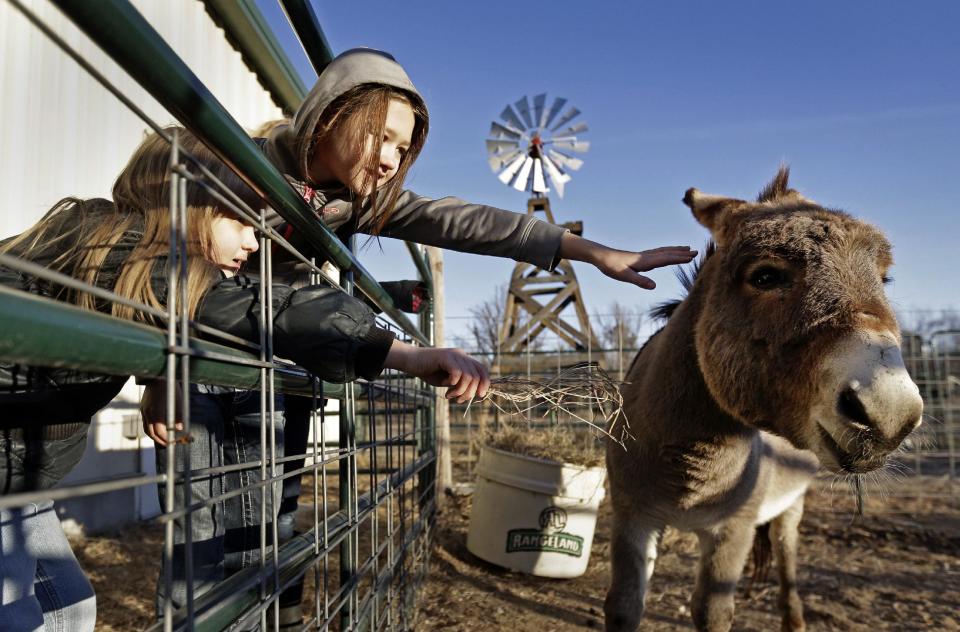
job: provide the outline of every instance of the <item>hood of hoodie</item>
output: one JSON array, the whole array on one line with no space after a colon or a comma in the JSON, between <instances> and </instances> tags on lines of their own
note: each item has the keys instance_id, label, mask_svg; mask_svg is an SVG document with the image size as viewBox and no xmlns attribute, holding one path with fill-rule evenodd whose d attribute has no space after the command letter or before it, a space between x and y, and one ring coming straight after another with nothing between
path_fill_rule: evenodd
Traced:
<instances>
[{"instance_id":1,"label":"hood of hoodie","mask_svg":"<svg viewBox=\"0 0 960 632\"><path fill-rule=\"evenodd\" d=\"M359 48L346 51L335 58L323 71L295 115L291 124L277 126L270 133L263 148L271 162L287 175L311 185L315 184L308 179L308 167L310 160L311 140L315 129L325 109L338 97L358 85L372 83L381 84L401 89L415 94L422 99L403 68L388 53L368 48Z\"/></svg>"}]
</instances>

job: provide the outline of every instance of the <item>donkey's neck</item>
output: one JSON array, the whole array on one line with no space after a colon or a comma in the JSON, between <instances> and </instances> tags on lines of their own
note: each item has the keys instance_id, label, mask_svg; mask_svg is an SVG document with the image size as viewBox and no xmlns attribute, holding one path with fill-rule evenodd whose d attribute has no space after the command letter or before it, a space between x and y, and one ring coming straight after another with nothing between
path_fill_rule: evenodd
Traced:
<instances>
[{"instance_id":1,"label":"donkey's neck","mask_svg":"<svg viewBox=\"0 0 960 632\"><path fill-rule=\"evenodd\" d=\"M735 419L724 411L711 395L698 363L694 332L697 316L702 306L701 294L695 287L686 299L678 306L666 325L649 344L638 359L642 373L643 388L650 414L644 417L662 426L663 440L670 442L687 437L691 439L712 438L720 441L732 439L751 439L757 431Z\"/></svg>"},{"instance_id":2,"label":"donkey's neck","mask_svg":"<svg viewBox=\"0 0 960 632\"><path fill-rule=\"evenodd\" d=\"M641 486L648 501L645 513L664 523L674 524L681 512L691 521L686 526L710 523L728 509L740 507L755 489L761 450L759 432L726 414L712 397L700 369L694 339L694 329L699 301L695 287L686 300L677 307L666 326L647 343L625 379L631 383L629 401L625 401L625 411L635 439L623 450L615 446L608 448L608 465L618 485Z\"/></svg>"}]
</instances>

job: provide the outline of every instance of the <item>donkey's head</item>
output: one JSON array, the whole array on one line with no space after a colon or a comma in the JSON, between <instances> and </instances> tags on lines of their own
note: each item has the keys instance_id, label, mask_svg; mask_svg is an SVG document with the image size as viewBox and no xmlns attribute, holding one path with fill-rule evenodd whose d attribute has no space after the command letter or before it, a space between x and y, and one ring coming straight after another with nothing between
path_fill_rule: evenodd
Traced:
<instances>
[{"instance_id":1,"label":"donkey's head","mask_svg":"<svg viewBox=\"0 0 960 632\"><path fill-rule=\"evenodd\" d=\"M717 251L705 261L694 287L699 307L694 331L699 365L712 396L727 413L750 425L781 435L798 447L814 451L824 466L834 471L865 472L882 466L888 456L921 421L922 401L901 360L899 328L883 289L892 260L890 244L878 229L838 211L827 210L787 187L788 169L782 168L755 203L688 190L684 200L700 223L710 230Z\"/></svg>"}]
</instances>

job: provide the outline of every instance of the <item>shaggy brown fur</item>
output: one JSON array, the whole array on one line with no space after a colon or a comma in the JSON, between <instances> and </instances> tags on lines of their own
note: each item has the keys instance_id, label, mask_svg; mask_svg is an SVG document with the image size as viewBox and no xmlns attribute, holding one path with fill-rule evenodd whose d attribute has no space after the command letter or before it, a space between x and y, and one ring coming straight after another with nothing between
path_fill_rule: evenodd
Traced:
<instances>
[{"instance_id":1,"label":"shaggy brown fur","mask_svg":"<svg viewBox=\"0 0 960 632\"><path fill-rule=\"evenodd\" d=\"M701 261L699 271L685 281L689 293L681 303L659 305L657 314L670 320L639 352L624 381L625 413L637 438L626 446L608 445L607 458L614 511L613 576L605 607L607 630L634 630L639 623L659 536L666 525L694 531L701 540L701 559L690 611L699 630L726 631L732 625L734 592L750 550L755 527L767 522L779 571L784 631L805 629L795 581L797 526L802 515L803 495L822 458L830 468L858 471L875 468L917 423L919 412L914 385L897 372L899 330L883 292L883 280L892 261L890 245L878 230L839 211L826 210L788 187L788 170L783 167L754 203L688 190L684 200L716 244ZM872 377L874 370L897 375L892 386ZM847 364L860 370L854 377Z\"/></svg>"}]
</instances>

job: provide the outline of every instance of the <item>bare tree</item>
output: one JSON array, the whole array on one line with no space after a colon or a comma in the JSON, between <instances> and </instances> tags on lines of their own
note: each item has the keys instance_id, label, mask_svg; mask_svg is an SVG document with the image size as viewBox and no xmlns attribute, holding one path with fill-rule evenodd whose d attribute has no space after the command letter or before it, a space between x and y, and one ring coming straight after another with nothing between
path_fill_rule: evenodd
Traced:
<instances>
[{"instance_id":1,"label":"bare tree","mask_svg":"<svg viewBox=\"0 0 960 632\"><path fill-rule=\"evenodd\" d=\"M472 350L493 356L498 352L500 329L502 325L507 295L507 285L500 285L494 291L493 296L482 302L468 309L472 318L467 328L468 332L466 339L458 338L458 344ZM543 346L541 339L536 338L530 341L530 349L534 351L541 350ZM530 317L522 312L520 319L521 326Z\"/></svg>"},{"instance_id":2,"label":"bare tree","mask_svg":"<svg viewBox=\"0 0 960 632\"><path fill-rule=\"evenodd\" d=\"M493 296L472 307L468 310L472 318L467 328L469 333L467 346L474 350L493 355L497 352L498 346L499 330L502 320L506 297L506 285L500 285L494 291Z\"/></svg>"},{"instance_id":3,"label":"bare tree","mask_svg":"<svg viewBox=\"0 0 960 632\"><path fill-rule=\"evenodd\" d=\"M603 349L612 350L604 354L607 370L616 371L616 376L621 377L622 372L632 359L635 352L631 351L639 346L639 339L644 320L643 312L638 308L624 306L615 301L606 309L606 313L594 315L599 342Z\"/></svg>"},{"instance_id":4,"label":"bare tree","mask_svg":"<svg viewBox=\"0 0 960 632\"><path fill-rule=\"evenodd\" d=\"M644 319L642 311L638 308L624 306L615 301L607 309L605 314L595 315L597 336L604 349L633 349L637 346Z\"/></svg>"}]
</instances>

